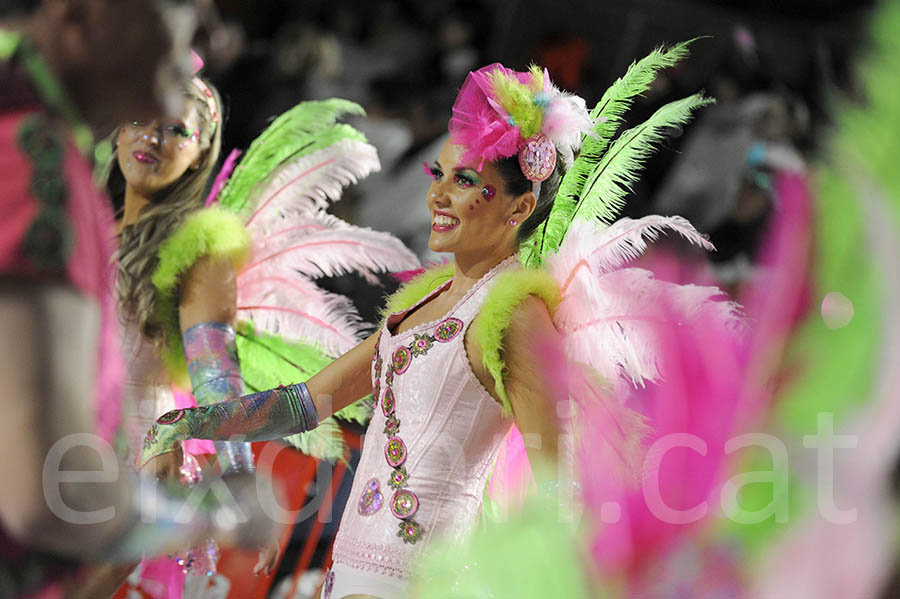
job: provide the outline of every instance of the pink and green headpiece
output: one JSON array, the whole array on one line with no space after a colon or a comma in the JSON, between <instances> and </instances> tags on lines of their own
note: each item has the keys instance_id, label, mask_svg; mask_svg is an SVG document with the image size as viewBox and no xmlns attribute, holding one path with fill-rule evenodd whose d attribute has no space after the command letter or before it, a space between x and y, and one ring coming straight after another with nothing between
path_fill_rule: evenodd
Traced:
<instances>
[{"instance_id":1,"label":"pink and green headpiece","mask_svg":"<svg viewBox=\"0 0 900 599\"><path fill-rule=\"evenodd\" d=\"M565 164L571 165L574 153L580 146L582 135L591 130L592 124L583 99L560 90L553 85L546 70L534 65L526 72L517 72L495 63L469 73L455 101L449 125L451 142L468 148L462 157L463 161L475 164L481 169L485 161L491 162L517 155L524 175L536 185L550 176L556 164L557 152L561 153Z\"/></svg>"}]
</instances>

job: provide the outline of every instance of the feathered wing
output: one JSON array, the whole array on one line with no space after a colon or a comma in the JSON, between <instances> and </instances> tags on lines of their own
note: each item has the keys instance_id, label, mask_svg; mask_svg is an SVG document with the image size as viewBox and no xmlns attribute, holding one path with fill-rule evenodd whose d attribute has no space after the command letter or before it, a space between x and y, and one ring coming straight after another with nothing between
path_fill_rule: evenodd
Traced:
<instances>
[{"instance_id":1,"label":"feathered wing","mask_svg":"<svg viewBox=\"0 0 900 599\"><path fill-rule=\"evenodd\" d=\"M739 323L738 305L722 300L722 292L714 287L675 284L656 279L649 270L623 266L647 248L646 240L653 240L666 228L702 247L713 247L684 218L649 216L638 220L623 219L602 231L590 223L573 223L559 252L550 257L547 265L561 289L562 298L554 316L554 323L562 335L570 359L587 364L623 392L625 382L636 385L661 379L659 363L661 314L659 305L669 305L666 315L690 324L700 313L714 311L723 322Z\"/></svg>"},{"instance_id":2,"label":"feathered wing","mask_svg":"<svg viewBox=\"0 0 900 599\"><path fill-rule=\"evenodd\" d=\"M276 118L268 128L252 142L219 197L220 204L239 214L246 215L264 201L258 192L259 186L267 181L280 169L291 163L345 139L356 140L364 143L366 137L351 127L336 122L342 115L364 115L363 109L355 103L337 99L316 102L303 102Z\"/></svg>"},{"instance_id":3,"label":"feathered wing","mask_svg":"<svg viewBox=\"0 0 900 599\"><path fill-rule=\"evenodd\" d=\"M359 343L369 328L348 298L325 291L315 283L319 277L357 273L376 285L378 273L416 269L420 262L400 241L388 234L350 225L325 212L328 203L339 199L345 187L380 169L377 152L356 129L337 121L342 115L363 114L362 108L351 102L335 99L318 102L305 102L282 114L253 142L218 196L219 203L241 216L252 241L252 256L237 273L238 312L241 328L238 347L249 388L263 389L307 379L327 363ZM338 427L329 418L314 431L288 438L298 449L317 457L332 459L340 456L343 448ZM362 400L335 415L341 418L363 422L370 413L369 402Z\"/></svg>"},{"instance_id":4,"label":"feathered wing","mask_svg":"<svg viewBox=\"0 0 900 599\"><path fill-rule=\"evenodd\" d=\"M351 225L318 209L309 215L293 215L281 218L278 226L272 226L266 234L255 238L253 258L242 270L242 275L249 275L259 269L267 271L277 268L291 269L310 279L356 272L370 279L375 273L402 271L418 265L416 258L398 239L389 234Z\"/></svg>"},{"instance_id":5,"label":"feathered wing","mask_svg":"<svg viewBox=\"0 0 900 599\"><path fill-rule=\"evenodd\" d=\"M345 125L337 125L334 131L329 131L326 139L317 139L317 146L330 142L319 149L299 157L293 157L291 161L279 167L252 191L249 204L253 208L248 217L248 229L253 233L267 233L270 228L278 226L283 218L294 215L308 215L327 208L329 202L339 199L344 188L381 169L375 148L367 143L358 132ZM348 129L355 134L351 137L346 137Z\"/></svg>"}]
</instances>

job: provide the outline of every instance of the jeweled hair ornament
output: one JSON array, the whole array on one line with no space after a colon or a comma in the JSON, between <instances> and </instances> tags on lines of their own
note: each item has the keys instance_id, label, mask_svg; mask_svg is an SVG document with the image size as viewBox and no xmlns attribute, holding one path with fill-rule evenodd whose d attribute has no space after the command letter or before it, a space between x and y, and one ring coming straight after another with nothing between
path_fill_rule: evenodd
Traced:
<instances>
[{"instance_id":1,"label":"jeweled hair ornament","mask_svg":"<svg viewBox=\"0 0 900 599\"><path fill-rule=\"evenodd\" d=\"M202 58L193 49L191 51L193 74L191 81L200 91L204 98L209 110L212 127L210 133L210 137L214 134L220 120L220 115L215 96L208 85L197 73L201 70L204 65Z\"/></svg>"},{"instance_id":2,"label":"jeweled hair ornament","mask_svg":"<svg viewBox=\"0 0 900 599\"><path fill-rule=\"evenodd\" d=\"M546 70L532 64L527 72L517 72L495 63L469 73L455 101L449 126L452 143L468 147L462 158L463 162L476 164L480 171L485 161L491 162L517 155L523 174L531 181L536 195L540 193L540 183L553 174L559 154L567 168L572 164L575 152L580 146L582 135L590 131L592 123L582 98L562 91L553 85Z\"/></svg>"}]
</instances>

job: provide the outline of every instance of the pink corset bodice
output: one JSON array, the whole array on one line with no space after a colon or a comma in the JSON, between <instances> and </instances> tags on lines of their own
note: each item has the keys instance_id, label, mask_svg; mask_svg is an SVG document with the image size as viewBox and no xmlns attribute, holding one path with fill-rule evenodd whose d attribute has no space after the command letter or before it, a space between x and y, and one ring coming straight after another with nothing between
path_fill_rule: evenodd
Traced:
<instances>
[{"instance_id":1,"label":"pink corset bodice","mask_svg":"<svg viewBox=\"0 0 900 599\"><path fill-rule=\"evenodd\" d=\"M480 511L484 487L501 443L513 424L473 373L464 347L465 332L478 313L497 271L518 262L514 256L491 270L440 320L422 324L395 336L390 331L408 312L449 287L449 281L406 311L389 315L381 332L372 367L373 396L377 398L374 414L369 424L350 497L342 519L333 550L334 561L361 570L408 578L414 559L432 538L459 539L471 529Z\"/></svg>"}]
</instances>

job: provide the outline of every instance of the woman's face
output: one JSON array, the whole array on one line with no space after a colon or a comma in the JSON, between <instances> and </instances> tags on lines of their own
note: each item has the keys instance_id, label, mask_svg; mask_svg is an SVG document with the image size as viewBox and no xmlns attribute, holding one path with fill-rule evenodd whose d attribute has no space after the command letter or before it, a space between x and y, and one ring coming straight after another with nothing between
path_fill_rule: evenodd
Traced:
<instances>
[{"instance_id":1,"label":"woman's face","mask_svg":"<svg viewBox=\"0 0 900 599\"><path fill-rule=\"evenodd\" d=\"M517 198L505 192L502 178L493 164L485 162L481 172L477 171L474 165L461 164L461 157L465 151L465 147L451 144L448 140L436 161L426 167L433 179L426 199L432 216L429 248L434 252L479 253L504 252L515 246L515 238L518 227L533 210L533 196L529 194Z\"/></svg>"},{"instance_id":2,"label":"woman's face","mask_svg":"<svg viewBox=\"0 0 900 599\"><path fill-rule=\"evenodd\" d=\"M129 123L121 127L118 138L117 160L127 185L144 195L148 196L168 186L177 180L189 169L197 169L202 159L200 120L194 102L188 102L184 113L178 116L159 118L147 123Z\"/></svg>"}]
</instances>

